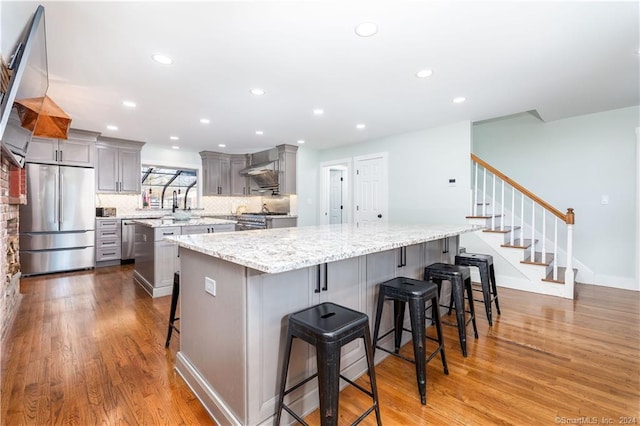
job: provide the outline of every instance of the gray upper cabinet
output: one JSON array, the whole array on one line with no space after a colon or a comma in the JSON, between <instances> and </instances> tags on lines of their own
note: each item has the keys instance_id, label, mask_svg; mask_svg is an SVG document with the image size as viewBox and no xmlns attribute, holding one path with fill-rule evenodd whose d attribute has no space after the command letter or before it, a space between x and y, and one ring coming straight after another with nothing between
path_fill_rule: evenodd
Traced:
<instances>
[{"instance_id":1,"label":"gray upper cabinet","mask_svg":"<svg viewBox=\"0 0 640 426\"><path fill-rule=\"evenodd\" d=\"M278 152L279 192L282 194L296 194L296 182L297 154L298 146L284 144L277 146Z\"/></svg>"},{"instance_id":2,"label":"gray upper cabinet","mask_svg":"<svg viewBox=\"0 0 640 426\"><path fill-rule=\"evenodd\" d=\"M47 164L55 164L86 167L94 167L95 153L95 146L99 133L70 129L68 133L68 139L59 139L34 137L30 142L26 158L27 162Z\"/></svg>"},{"instance_id":3,"label":"gray upper cabinet","mask_svg":"<svg viewBox=\"0 0 640 426\"><path fill-rule=\"evenodd\" d=\"M96 144L96 191L103 193L140 193L141 189L141 158L140 154L144 142L140 142L101 137Z\"/></svg>"},{"instance_id":4,"label":"gray upper cabinet","mask_svg":"<svg viewBox=\"0 0 640 426\"><path fill-rule=\"evenodd\" d=\"M238 196L250 195L250 191L248 178L246 176L240 175L240 171L246 168L248 164L248 155L243 154L230 155L230 191L231 195Z\"/></svg>"},{"instance_id":5,"label":"gray upper cabinet","mask_svg":"<svg viewBox=\"0 0 640 426\"><path fill-rule=\"evenodd\" d=\"M232 176L232 167L234 170L237 166L236 161L238 156L221 153L206 151L201 151L200 155L202 159L203 173L203 195L239 195L232 191L237 190L232 188L232 184L238 186L237 182ZM242 195L242 188L240 188L239 196Z\"/></svg>"}]
</instances>

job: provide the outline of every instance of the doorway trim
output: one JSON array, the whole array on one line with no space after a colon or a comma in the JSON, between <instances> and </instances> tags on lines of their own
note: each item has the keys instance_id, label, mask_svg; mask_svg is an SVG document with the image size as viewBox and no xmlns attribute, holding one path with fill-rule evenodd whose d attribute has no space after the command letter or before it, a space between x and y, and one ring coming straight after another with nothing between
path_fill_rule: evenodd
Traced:
<instances>
[{"instance_id":1,"label":"doorway trim","mask_svg":"<svg viewBox=\"0 0 640 426\"><path fill-rule=\"evenodd\" d=\"M330 170L339 170L343 171L344 180L342 197L343 213L344 223L353 223L352 179L353 161L349 158L323 162L321 163L320 196L320 213L319 224L325 225L330 223L329 206L330 208Z\"/></svg>"}]
</instances>

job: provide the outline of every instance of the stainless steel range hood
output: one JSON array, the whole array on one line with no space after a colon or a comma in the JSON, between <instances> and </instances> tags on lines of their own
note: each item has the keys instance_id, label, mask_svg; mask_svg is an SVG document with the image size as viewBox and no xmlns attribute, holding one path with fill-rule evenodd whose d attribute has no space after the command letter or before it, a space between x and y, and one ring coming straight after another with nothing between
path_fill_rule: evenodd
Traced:
<instances>
[{"instance_id":1,"label":"stainless steel range hood","mask_svg":"<svg viewBox=\"0 0 640 426\"><path fill-rule=\"evenodd\" d=\"M250 155L250 166L240 171L240 174L251 178L260 189L272 189L277 190L278 186L278 172L277 168L278 154L278 148L274 148L269 150L257 152Z\"/></svg>"}]
</instances>

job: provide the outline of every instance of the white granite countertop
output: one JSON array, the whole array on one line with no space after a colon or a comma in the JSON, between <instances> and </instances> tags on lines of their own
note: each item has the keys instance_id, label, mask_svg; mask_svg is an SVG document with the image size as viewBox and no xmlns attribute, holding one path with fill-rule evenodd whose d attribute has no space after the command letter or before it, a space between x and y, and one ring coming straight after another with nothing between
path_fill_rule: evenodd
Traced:
<instances>
[{"instance_id":1,"label":"white granite countertop","mask_svg":"<svg viewBox=\"0 0 640 426\"><path fill-rule=\"evenodd\" d=\"M237 221L224 219L204 218L193 218L181 221L170 218L165 218L161 219L138 219L134 220L134 223L153 228L163 227L180 226L180 227L185 226L214 225L229 224L235 224Z\"/></svg>"},{"instance_id":2,"label":"white granite countertop","mask_svg":"<svg viewBox=\"0 0 640 426\"><path fill-rule=\"evenodd\" d=\"M182 247L267 273L278 273L359 256L439 239L484 228L479 225L415 225L377 224L375 225L357 227L353 225L329 225L245 231L232 233L190 235L165 238L176 242Z\"/></svg>"}]
</instances>

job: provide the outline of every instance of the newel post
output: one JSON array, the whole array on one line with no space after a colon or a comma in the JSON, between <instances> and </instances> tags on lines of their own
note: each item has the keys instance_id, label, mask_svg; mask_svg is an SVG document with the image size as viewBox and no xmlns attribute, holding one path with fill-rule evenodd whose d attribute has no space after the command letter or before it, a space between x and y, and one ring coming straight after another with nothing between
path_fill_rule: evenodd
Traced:
<instances>
[{"instance_id":1,"label":"newel post","mask_svg":"<svg viewBox=\"0 0 640 426\"><path fill-rule=\"evenodd\" d=\"M573 266L573 228L575 220L574 208L568 208L565 218L565 221L567 225L567 244L566 251L567 257L566 261L565 282L565 297L572 299L574 299L574 288L575 278Z\"/></svg>"}]
</instances>

